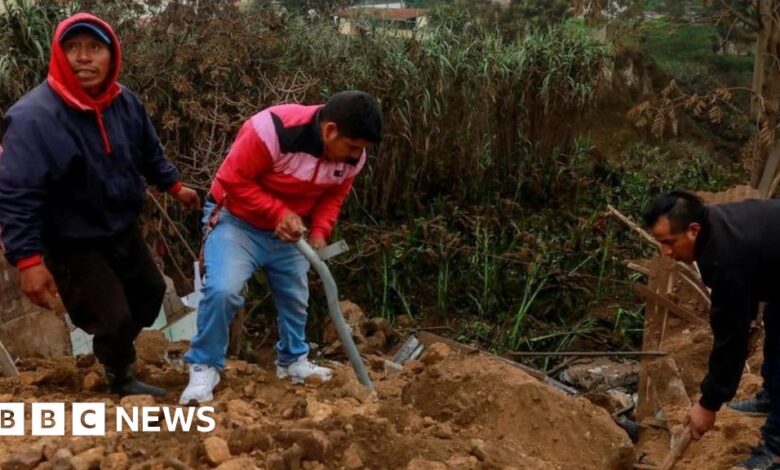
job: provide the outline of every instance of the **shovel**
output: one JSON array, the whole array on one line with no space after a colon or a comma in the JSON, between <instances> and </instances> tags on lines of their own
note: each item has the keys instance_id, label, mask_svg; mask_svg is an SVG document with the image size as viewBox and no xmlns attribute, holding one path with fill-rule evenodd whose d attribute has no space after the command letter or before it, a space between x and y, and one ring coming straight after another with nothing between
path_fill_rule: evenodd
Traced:
<instances>
[{"instance_id":1,"label":"shovel","mask_svg":"<svg viewBox=\"0 0 780 470\"><path fill-rule=\"evenodd\" d=\"M348 357L360 383L366 387L370 392L374 394L374 387L352 337L351 331L344 318L338 302L338 290L335 282L327 266L319 255L302 237L294 244L308 260L323 282L328 305L328 310L341 342L346 351Z\"/></svg>"}]
</instances>

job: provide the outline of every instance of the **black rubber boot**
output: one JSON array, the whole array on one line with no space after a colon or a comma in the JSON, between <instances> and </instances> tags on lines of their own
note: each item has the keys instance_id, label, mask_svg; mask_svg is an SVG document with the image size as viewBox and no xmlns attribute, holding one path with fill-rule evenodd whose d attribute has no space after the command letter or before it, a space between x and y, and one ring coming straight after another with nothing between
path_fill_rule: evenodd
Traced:
<instances>
[{"instance_id":1,"label":"black rubber boot","mask_svg":"<svg viewBox=\"0 0 780 470\"><path fill-rule=\"evenodd\" d=\"M106 367L106 376L111 392L119 395L123 397L130 395L143 395L162 396L166 395L167 391L161 388L152 386L139 381L135 378L131 370L131 365L112 368Z\"/></svg>"}]
</instances>

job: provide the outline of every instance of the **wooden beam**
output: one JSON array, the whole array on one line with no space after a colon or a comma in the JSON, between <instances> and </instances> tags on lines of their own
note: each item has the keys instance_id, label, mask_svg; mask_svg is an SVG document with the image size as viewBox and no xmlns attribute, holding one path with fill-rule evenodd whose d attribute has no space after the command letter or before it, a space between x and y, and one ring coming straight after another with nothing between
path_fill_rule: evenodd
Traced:
<instances>
[{"instance_id":1,"label":"wooden beam","mask_svg":"<svg viewBox=\"0 0 780 470\"><path fill-rule=\"evenodd\" d=\"M609 212L630 228L638 233L643 239L651 244L660 250L660 244L655 238L618 210L611 205L607 206Z\"/></svg>"},{"instance_id":2,"label":"wooden beam","mask_svg":"<svg viewBox=\"0 0 780 470\"><path fill-rule=\"evenodd\" d=\"M623 264L629 269L638 272L645 275L650 275L650 269L644 266L628 261L627 261Z\"/></svg>"},{"instance_id":3,"label":"wooden beam","mask_svg":"<svg viewBox=\"0 0 780 470\"><path fill-rule=\"evenodd\" d=\"M651 290L644 285L640 284L636 284L634 287L635 292L636 292L644 297L649 301L653 302L666 309L677 316L693 324L702 325L707 325L707 322L686 308L679 305L667 297Z\"/></svg>"},{"instance_id":4,"label":"wooden beam","mask_svg":"<svg viewBox=\"0 0 780 470\"><path fill-rule=\"evenodd\" d=\"M652 356L665 356L669 353L662 351L576 351L513 351L506 354L516 357L543 357L562 356L585 357L629 357Z\"/></svg>"}]
</instances>

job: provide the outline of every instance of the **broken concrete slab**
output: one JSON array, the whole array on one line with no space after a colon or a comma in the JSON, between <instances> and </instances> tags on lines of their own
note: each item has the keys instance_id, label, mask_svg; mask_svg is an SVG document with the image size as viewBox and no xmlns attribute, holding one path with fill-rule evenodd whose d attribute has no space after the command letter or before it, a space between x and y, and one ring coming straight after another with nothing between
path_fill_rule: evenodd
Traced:
<instances>
[{"instance_id":1,"label":"broken concrete slab","mask_svg":"<svg viewBox=\"0 0 780 470\"><path fill-rule=\"evenodd\" d=\"M604 358L589 360L584 360L577 364L571 366L562 372L560 378L564 381L586 391L606 390L629 386L637 383L639 372L639 363L635 361L614 361Z\"/></svg>"},{"instance_id":2,"label":"broken concrete slab","mask_svg":"<svg viewBox=\"0 0 780 470\"><path fill-rule=\"evenodd\" d=\"M51 357L72 355L72 349L68 326L62 318L49 311L41 311L24 315L7 322L0 324L0 340L12 356L21 357L35 356L40 357Z\"/></svg>"}]
</instances>

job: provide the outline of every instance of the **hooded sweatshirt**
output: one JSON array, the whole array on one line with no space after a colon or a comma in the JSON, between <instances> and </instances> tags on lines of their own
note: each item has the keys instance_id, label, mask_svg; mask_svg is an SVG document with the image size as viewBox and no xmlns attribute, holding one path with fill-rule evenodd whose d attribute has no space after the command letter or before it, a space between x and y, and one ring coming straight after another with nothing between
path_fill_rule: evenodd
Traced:
<instances>
[{"instance_id":1,"label":"hooded sweatshirt","mask_svg":"<svg viewBox=\"0 0 780 470\"><path fill-rule=\"evenodd\" d=\"M9 109L5 117L6 130L0 153L0 243L7 259L21 269L41 263L47 243L106 239L127 229L140 216L147 182L162 190L177 192L181 186L177 169L164 158L163 150L151 121L139 98L117 82L121 66L121 50L117 36L107 23L90 14L80 13L62 21L54 32L47 80L29 92ZM85 91L74 74L60 42L62 35L73 23L91 21L108 33L112 42L111 69L100 93L93 97Z\"/></svg>"}]
</instances>

